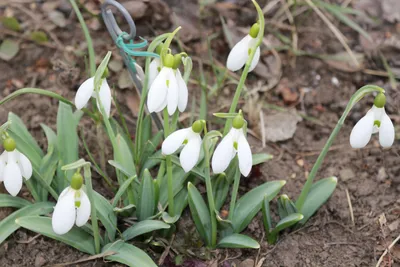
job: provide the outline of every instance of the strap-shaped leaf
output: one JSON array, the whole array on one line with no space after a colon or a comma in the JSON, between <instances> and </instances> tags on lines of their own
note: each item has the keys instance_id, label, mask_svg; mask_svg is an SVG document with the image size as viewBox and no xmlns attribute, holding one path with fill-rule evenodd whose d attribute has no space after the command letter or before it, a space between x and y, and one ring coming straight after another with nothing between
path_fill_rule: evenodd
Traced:
<instances>
[{"instance_id":1,"label":"strap-shaped leaf","mask_svg":"<svg viewBox=\"0 0 400 267\"><path fill-rule=\"evenodd\" d=\"M282 180L277 181L273 181L267 182L253 189L242 197L239 200L236 204L232 221L234 228L235 232L239 233L244 230L261 208L262 202L266 195L269 201L270 201L279 193L280 189L284 186L286 182Z\"/></svg>"},{"instance_id":2,"label":"strap-shaped leaf","mask_svg":"<svg viewBox=\"0 0 400 267\"><path fill-rule=\"evenodd\" d=\"M278 233L283 230L290 227L298 222L303 219L304 216L302 214L298 213L294 213L290 214L278 222L276 226L272 231L271 233Z\"/></svg>"},{"instance_id":3,"label":"strap-shaped leaf","mask_svg":"<svg viewBox=\"0 0 400 267\"><path fill-rule=\"evenodd\" d=\"M81 229L77 227L73 227L69 232L63 235L59 235L53 232L51 221L51 218L47 217L35 216L24 216L26 217L21 217L16 220L17 224L22 227L48 237L62 242L75 248L83 252L93 255L95 254L94 240L92 236L88 233Z\"/></svg>"},{"instance_id":4,"label":"strap-shaped leaf","mask_svg":"<svg viewBox=\"0 0 400 267\"><path fill-rule=\"evenodd\" d=\"M27 200L17 197L12 196L7 194L0 194L0 207L6 207L21 208L31 204L33 204Z\"/></svg>"},{"instance_id":5,"label":"strap-shaped leaf","mask_svg":"<svg viewBox=\"0 0 400 267\"><path fill-rule=\"evenodd\" d=\"M145 168L141 183L137 203L137 215L139 220L142 221L154 215L156 208L157 203L156 202L157 198L155 194L155 190L153 182L153 178L151 176L150 172L146 169Z\"/></svg>"},{"instance_id":6,"label":"strap-shaped leaf","mask_svg":"<svg viewBox=\"0 0 400 267\"><path fill-rule=\"evenodd\" d=\"M270 154L265 153L261 153L259 154L253 154L252 156L252 160L253 166L256 165L263 163L273 158L274 157Z\"/></svg>"},{"instance_id":7,"label":"strap-shaped leaf","mask_svg":"<svg viewBox=\"0 0 400 267\"><path fill-rule=\"evenodd\" d=\"M110 256L105 257L105 259L118 262L126 265L132 267L158 267L149 256L142 250L132 245L123 242L120 240L113 243L108 244L103 248L102 253L111 251L117 253Z\"/></svg>"},{"instance_id":8,"label":"strap-shaped leaf","mask_svg":"<svg viewBox=\"0 0 400 267\"><path fill-rule=\"evenodd\" d=\"M134 238L143 234L147 233L161 229L169 229L170 227L171 226L161 221L155 220L144 220L137 223L125 230L122 234L123 239L126 241L130 240Z\"/></svg>"},{"instance_id":9,"label":"strap-shaped leaf","mask_svg":"<svg viewBox=\"0 0 400 267\"><path fill-rule=\"evenodd\" d=\"M129 186L133 181L135 178L136 180L136 176L132 176L134 177L131 177L122 184L119 188L117 192L114 197L112 205L114 209L117 206L118 202Z\"/></svg>"},{"instance_id":10,"label":"strap-shaped leaf","mask_svg":"<svg viewBox=\"0 0 400 267\"><path fill-rule=\"evenodd\" d=\"M335 189L337 184L337 177L329 177L320 180L313 184L309 193L304 203L303 208L299 212L305 216L299 223L304 224L331 196Z\"/></svg>"},{"instance_id":11,"label":"strap-shaped leaf","mask_svg":"<svg viewBox=\"0 0 400 267\"><path fill-rule=\"evenodd\" d=\"M183 169L179 167L173 166L173 171L172 169L173 175L173 189L174 195L175 195L182 190L186 183L186 180L190 174L191 173L185 173ZM160 194L159 201L163 207L166 205L168 199L167 190L160 190ZM167 188L167 175L165 175L161 180L161 182L159 186L159 188Z\"/></svg>"},{"instance_id":12,"label":"strap-shaped leaf","mask_svg":"<svg viewBox=\"0 0 400 267\"><path fill-rule=\"evenodd\" d=\"M227 236L220 240L217 246L217 247L222 248L249 248L258 249L260 246L257 241L245 235L239 234L234 234Z\"/></svg>"},{"instance_id":13,"label":"strap-shaped leaf","mask_svg":"<svg viewBox=\"0 0 400 267\"><path fill-rule=\"evenodd\" d=\"M224 203L228 194L230 184L224 174L221 174L216 178L212 180L213 184L213 191L215 203L215 208L218 212Z\"/></svg>"},{"instance_id":14,"label":"strap-shaped leaf","mask_svg":"<svg viewBox=\"0 0 400 267\"><path fill-rule=\"evenodd\" d=\"M115 240L115 236L117 224L117 219L115 215L113 210L113 206L101 195L95 191L92 192L94 192L93 197L94 203L98 212L97 215L100 220L106 229L108 240L112 241L111 242Z\"/></svg>"},{"instance_id":15,"label":"strap-shaped leaf","mask_svg":"<svg viewBox=\"0 0 400 267\"><path fill-rule=\"evenodd\" d=\"M40 202L26 206L11 214L0 222L0 244L11 234L15 231L20 227L19 225L14 222L18 218L31 215L42 215L50 213L53 209L54 205L54 203L48 202Z\"/></svg>"},{"instance_id":16,"label":"strap-shaped leaf","mask_svg":"<svg viewBox=\"0 0 400 267\"><path fill-rule=\"evenodd\" d=\"M193 220L200 235L208 246L211 244L211 220L210 216L209 211L205 202L200 193L197 189L192 183L188 183L189 205Z\"/></svg>"}]
</instances>

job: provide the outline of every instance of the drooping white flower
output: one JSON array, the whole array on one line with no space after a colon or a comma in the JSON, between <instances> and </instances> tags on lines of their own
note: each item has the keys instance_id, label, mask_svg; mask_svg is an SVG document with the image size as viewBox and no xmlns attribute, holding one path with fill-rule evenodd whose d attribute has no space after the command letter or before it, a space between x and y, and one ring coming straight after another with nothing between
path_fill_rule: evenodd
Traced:
<instances>
[{"instance_id":1,"label":"drooping white flower","mask_svg":"<svg viewBox=\"0 0 400 267\"><path fill-rule=\"evenodd\" d=\"M215 174L224 172L228 167L231 161L235 157L236 153L238 155L239 167L240 171L243 175L247 177L251 171L252 165L252 155L250 146L243 131L243 126L244 122L241 122L235 118L232 124L233 126L226 136L222 140L215 150L212 159L212 168Z\"/></svg>"},{"instance_id":2,"label":"drooping white flower","mask_svg":"<svg viewBox=\"0 0 400 267\"><path fill-rule=\"evenodd\" d=\"M158 58L154 58L151 62L149 66L149 86L151 86L158 75L160 71L161 67L161 60Z\"/></svg>"},{"instance_id":3,"label":"drooping white flower","mask_svg":"<svg viewBox=\"0 0 400 267\"><path fill-rule=\"evenodd\" d=\"M22 187L23 177L27 180L31 177L33 172L31 163L29 159L23 154L16 149L15 140L8 138L4 141L3 145L6 150L0 155L0 182L4 181L5 188L10 195L15 196L19 193Z\"/></svg>"},{"instance_id":4,"label":"drooping white flower","mask_svg":"<svg viewBox=\"0 0 400 267\"><path fill-rule=\"evenodd\" d=\"M359 120L352 130L350 137L350 143L353 148L362 148L367 145L371 138L372 134L379 133L379 142L382 147L391 147L394 141L395 137L395 132L393 124L391 120L385 111L384 105L379 105L377 106L374 104L364 117Z\"/></svg>"},{"instance_id":5,"label":"drooping white flower","mask_svg":"<svg viewBox=\"0 0 400 267\"><path fill-rule=\"evenodd\" d=\"M161 112L166 106L169 115L173 115L177 108L178 108L180 112L184 111L187 105L188 93L186 84L183 79L180 73L179 69L175 68L174 57L170 54L166 54L164 60L164 65L159 73L154 80L150 87L147 100L147 105L150 112Z\"/></svg>"},{"instance_id":6,"label":"drooping white flower","mask_svg":"<svg viewBox=\"0 0 400 267\"><path fill-rule=\"evenodd\" d=\"M81 86L79 87L75 97L75 107L79 110L86 106L91 97L96 98L97 106L100 111L100 103L98 98L97 100L97 94L94 90L94 77L91 77L81 84ZM111 116L110 115L112 97L111 99L111 91L106 79L103 77L99 92L99 97L101 102L103 106L107 117Z\"/></svg>"},{"instance_id":7,"label":"drooping white flower","mask_svg":"<svg viewBox=\"0 0 400 267\"><path fill-rule=\"evenodd\" d=\"M145 76L143 69L140 65L135 62L134 61L134 65L136 70L136 76L138 80L142 83L143 83Z\"/></svg>"},{"instance_id":8,"label":"drooping white flower","mask_svg":"<svg viewBox=\"0 0 400 267\"><path fill-rule=\"evenodd\" d=\"M232 71L236 71L242 68L246 63L252 50L255 46L257 41L257 37L259 29L259 24L255 23L251 28L249 34L247 35L233 47L228 56L227 63L227 68ZM250 66L249 71L250 73L254 69L259 61L260 55L260 47L258 46Z\"/></svg>"},{"instance_id":9,"label":"drooping white flower","mask_svg":"<svg viewBox=\"0 0 400 267\"><path fill-rule=\"evenodd\" d=\"M75 173L71 179L71 186L69 186L63 190L59 197L53 213L52 220L52 225L53 231L57 234L62 235L70 231L75 224L80 227L86 224L89 219L91 212L91 204L88 197L82 187L83 180L81 174Z\"/></svg>"},{"instance_id":10,"label":"drooping white flower","mask_svg":"<svg viewBox=\"0 0 400 267\"><path fill-rule=\"evenodd\" d=\"M197 163L199 159L201 148L202 140L200 134L204 126L204 122L200 121L196 121L193 125L194 126L183 129L178 130L169 135L164 141L162 145L162 154L169 155L174 153L182 146L184 147L180 153L180 161L181 165L185 172L189 172Z\"/></svg>"}]
</instances>

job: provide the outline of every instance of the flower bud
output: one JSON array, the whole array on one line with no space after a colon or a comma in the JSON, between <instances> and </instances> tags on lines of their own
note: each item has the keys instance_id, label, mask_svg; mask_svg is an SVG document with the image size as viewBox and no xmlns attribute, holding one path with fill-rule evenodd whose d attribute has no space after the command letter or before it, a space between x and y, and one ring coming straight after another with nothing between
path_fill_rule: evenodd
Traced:
<instances>
[{"instance_id":1,"label":"flower bud","mask_svg":"<svg viewBox=\"0 0 400 267\"><path fill-rule=\"evenodd\" d=\"M386 101L386 97L384 93L380 93L375 97L374 101L374 105L378 108L383 108L385 105Z\"/></svg>"},{"instance_id":2,"label":"flower bud","mask_svg":"<svg viewBox=\"0 0 400 267\"><path fill-rule=\"evenodd\" d=\"M5 150L9 152L14 151L16 147L16 143L15 140L10 137L7 137L3 142L3 146Z\"/></svg>"},{"instance_id":3,"label":"flower bud","mask_svg":"<svg viewBox=\"0 0 400 267\"><path fill-rule=\"evenodd\" d=\"M165 67L172 68L174 65L174 56L171 54L166 54L163 59L163 64Z\"/></svg>"},{"instance_id":4,"label":"flower bud","mask_svg":"<svg viewBox=\"0 0 400 267\"><path fill-rule=\"evenodd\" d=\"M232 126L236 129L241 129L243 126L245 121L244 121L243 117L240 113L233 119Z\"/></svg>"},{"instance_id":5,"label":"flower bud","mask_svg":"<svg viewBox=\"0 0 400 267\"><path fill-rule=\"evenodd\" d=\"M102 75L102 78L107 78L109 74L109 72L108 67L106 67Z\"/></svg>"},{"instance_id":6,"label":"flower bud","mask_svg":"<svg viewBox=\"0 0 400 267\"><path fill-rule=\"evenodd\" d=\"M249 34L252 38L256 38L258 35L260 27L259 23L254 23L251 28L249 32Z\"/></svg>"},{"instance_id":7,"label":"flower bud","mask_svg":"<svg viewBox=\"0 0 400 267\"><path fill-rule=\"evenodd\" d=\"M157 47L156 49L156 53L160 55L162 50L163 44L164 43L160 43Z\"/></svg>"},{"instance_id":8,"label":"flower bud","mask_svg":"<svg viewBox=\"0 0 400 267\"><path fill-rule=\"evenodd\" d=\"M192 128L193 132L197 133L201 133L202 129L203 131L204 126L204 122L200 120L198 120L194 122L192 126Z\"/></svg>"},{"instance_id":9,"label":"flower bud","mask_svg":"<svg viewBox=\"0 0 400 267\"><path fill-rule=\"evenodd\" d=\"M76 172L71 178L71 182L70 184L73 189L78 190L82 187L83 183L83 179L82 175L78 172Z\"/></svg>"},{"instance_id":10,"label":"flower bud","mask_svg":"<svg viewBox=\"0 0 400 267\"><path fill-rule=\"evenodd\" d=\"M178 69L180 65L182 62L182 56L181 54L177 54L175 55L174 56L174 62L173 69Z\"/></svg>"}]
</instances>

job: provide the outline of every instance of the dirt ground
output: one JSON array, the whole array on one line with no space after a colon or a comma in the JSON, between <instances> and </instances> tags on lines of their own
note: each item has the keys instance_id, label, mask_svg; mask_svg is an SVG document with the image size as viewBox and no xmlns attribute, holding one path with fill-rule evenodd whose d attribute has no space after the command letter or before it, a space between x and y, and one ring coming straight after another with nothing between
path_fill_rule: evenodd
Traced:
<instances>
[{"instance_id":1,"label":"dirt ground","mask_svg":"<svg viewBox=\"0 0 400 267\"><path fill-rule=\"evenodd\" d=\"M288 182L280 192L296 198L320 151L344 109L350 96L362 85L369 83L381 86L387 91L388 101L387 111L396 125L400 123L398 86L390 83L380 55L386 58L395 77L399 71L400 27L384 12L377 17L383 22L374 26L364 20L357 20L373 37L373 43L368 46L361 35L340 23L333 16L328 16L345 36L351 49L363 58L363 66L357 69L350 65L298 54L284 49L271 50L263 46L260 66L249 77L247 84L248 94L242 107L249 116L249 126L253 151L274 154L273 160L253 169L251 176L241 181L240 194L266 181L284 178ZM187 253L182 266L241 266L374 266L385 249L399 234L400 203L397 197L400 193L400 162L398 140L389 150L382 150L375 136L364 150L353 150L349 144L349 135L352 127L372 105L373 97L369 97L357 104L348 118L318 173L317 178L338 176L338 186L332 197L304 227L293 232L285 232L275 246L268 245L263 238L263 227L260 214L249 226L246 233L260 241L261 250L216 250L208 261L201 256L201 250L188 246L183 249L178 235L171 251L162 266L175 266L173 259L177 251L189 250L197 256ZM40 1L14 1L0 5L0 12L18 19L24 29L18 34L0 27L0 39L9 38L20 42L20 52L9 61L0 60L0 78L1 98L22 87L35 87L50 90L72 99L80 83L87 77L85 65L86 44L78 23L67 1L48 1L45 5ZM120 1L127 5L137 24L139 34L146 38L168 31L177 22L184 26L180 37L182 47L194 58L193 80L198 80L198 59L208 58L206 37L216 34L210 45L217 64L223 64L228 54L227 43L218 14L224 17L234 36L242 36L240 29L252 24L256 14L248 1L219 1L201 10L197 1L172 1L150 0L146 1ZM49 266L83 259L85 255L63 244L25 230L19 230L0 245L0 266ZM0 121L4 123L10 110L20 116L42 147L47 145L39 123L44 123L55 129L58 101L37 95L24 95L0 107ZM315 13L307 11L295 17L298 38L297 49L312 54L324 55L341 53L348 58L339 41ZM108 50L113 51L113 59L121 63L117 50L98 15L98 1L81 1L85 10L84 15L88 22L99 62ZM272 121L279 107L288 110L285 114L308 114L304 119L288 119L287 125L292 125L292 131L285 140L267 141L262 148L259 117L260 110L253 107L260 107L266 121ZM137 96L132 89L121 89L123 82L119 81L121 70L111 72L109 83L114 85L118 101L125 112L129 124L133 127L138 104ZM271 9L267 14L266 39L271 47L278 45L277 32L291 39L292 34L289 21L285 19L278 23L274 22L276 9ZM226 111L235 88L232 84L225 83L218 98L210 101L209 114ZM83 119L80 125L93 152L97 149L95 128L89 119ZM396 244L380 266L400 266L400 246ZM29 40L29 31L43 29L49 37L49 42L40 45ZM55 10L64 15L66 25L57 27L47 15ZM194 226L185 213L177 228L184 232L193 232ZM72 266L121 266L98 259ZM95 189L111 196L100 177L95 177ZM215 82L210 65L204 60L206 77L210 86ZM198 96L201 88L194 81L189 86L191 94ZM158 262L160 255L158 250L148 250L149 254ZM12 209L0 209L0 220L10 213ZM361 10L370 13L369 6L355 6ZM26 189L21 196L31 198ZM352 205L353 222L348 203ZM260 1L263 8L269 1ZM370 6L377 3L369 0ZM239 30L232 30L236 24ZM0 184L0 192L5 190ZM82 147L81 154L86 156Z\"/></svg>"}]
</instances>

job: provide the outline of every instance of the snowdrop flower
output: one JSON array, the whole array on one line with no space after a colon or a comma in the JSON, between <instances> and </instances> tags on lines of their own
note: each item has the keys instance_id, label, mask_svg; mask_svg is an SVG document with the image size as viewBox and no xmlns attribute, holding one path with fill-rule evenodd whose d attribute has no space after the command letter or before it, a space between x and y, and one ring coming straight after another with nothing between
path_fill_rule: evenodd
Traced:
<instances>
[{"instance_id":1,"label":"snowdrop flower","mask_svg":"<svg viewBox=\"0 0 400 267\"><path fill-rule=\"evenodd\" d=\"M389 117L386 113L384 107L386 102L386 98L384 94L380 93L375 98L373 107L369 110L365 116L359 120L352 130L350 137L350 143L353 148L361 148L365 147L368 143L373 133L379 133L379 141L381 146L386 148L392 146L395 136L395 132L393 124Z\"/></svg>"},{"instance_id":2,"label":"snowdrop flower","mask_svg":"<svg viewBox=\"0 0 400 267\"><path fill-rule=\"evenodd\" d=\"M189 172L197 163L200 155L202 140L200 134L204 127L205 123L206 122L198 120L191 127L175 131L167 137L164 141L162 145L162 154L169 155L174 153L182 146L184 146L180 154L180 161L181 165L185 172Z\"/></svg>"},{"instance_id":3,"label":"snowdrop flower","mask_svg":"<svg viewBox=\"0 0 400 267\"><path fill-rule=\"evenodd\" d=\"M249 34L247 35L233 47L228 56L227 63L227 68L232 71L236 71L242 68L246 63L252 50L256 44L260 26L257 22L251 28ZM255 68L259 60L260 56L260 47L258 46L250 66L249 71L250 72Z\"/></svg>"},{"instance_id":4,"label":"snowdrop flower","mask_svg":"<svg viewBox=\"0 0 400 267\"><path fill-rule=\"evenodd\" d=\"M23 180L23 176L27 181L32 175L32 166L30 160L23 154L16 149L16 144L13 138L7 137L3 143L5 150L0 156L0 182L4 180L4 185L9 194L15 196L21 191Z\"/></svg>"},{"instance_id":5,"label":"snowdrop flower","mask_svg":"<svg viewBox=\"0 0 400 267\"><path fill-rule=\"evenodd\" d=\"M52 226L53 230L56 234L61 235L66 233L71 230L74 224L80 227L86 224L89 219L91 211L91 204L86 194L82 188L83 183L83 179L80 173L75 173L72 177L70 186L64 189L60 195L56 205L54 211L52 218Z\"/></svg>"},{"instance_id":6,"label":"snowdrop flower","mask_svg":"<svg viewBox=\"0 0 400 267\"><path fill-rule=\"evenodd\" d=\"M176 55L175 57L170 54L165 54L163 61L163 66L150 87L147 100L147 105L150 112L161 112L166 106L169 115L173 115L177 108L182 112L186 109L188 98L188 92L187 87L178 68L181 60L181 55Z\"/></svg>"},{"instance_id":7,"label":"snowdrop flower","mask_svg":"<svg viewBox=\"0 0 400 267\"><path fill-rule=\"evenodd\" d=\"M154 58L151 62L149 66L149 84L150 88L156 78L160 72L161 68L161 60L158 58Z\"/></svg>"},{"instance_id":8,"label":"snowdrop flower","mask_svg":"<svg viewBox=\"0 0 400 267\"><path fill-rule=\"evenodd\" d=\"M97 94L94 90L94 77L91 77L81 84L81 86L79 87L75 97L75 107L79 110L86 106L86 105L92 96L97 99L97 104L98 110L101 110L99 100L97 98ZM107 117L111 116L110 115L111 105L111 91L106 79L107 78L103 78L101 82L99 93L100 101L104 108Z\"/></svg>"},{"instance_id":9,"label":"snowdrop flower","mask_svg":"<svg viewBox=\"0 0 400 267\"><path fill-rule=\"evenodd\" d=\"M225 171L236 154L238 155L239 165L240 172L247 177L251 171L252 165L252 155L250 147L248 142L243 131L244 120L241 114L238 114L234 119L232 123L232 127L228 134L224 137L220 143L216 148L212 158L212 168L215 174L221 173Z\"/></svg>"}]
</instances>

